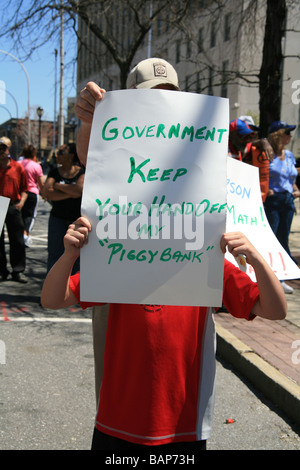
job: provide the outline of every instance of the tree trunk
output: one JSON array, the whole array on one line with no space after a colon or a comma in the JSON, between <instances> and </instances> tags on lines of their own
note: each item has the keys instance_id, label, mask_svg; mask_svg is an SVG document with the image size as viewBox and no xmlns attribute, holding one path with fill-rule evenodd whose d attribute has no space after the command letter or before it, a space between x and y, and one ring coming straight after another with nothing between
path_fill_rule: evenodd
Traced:
<instances>
[{"instance_id":1,"label":"tree trunk","mask_svg":"<svg viewBox=\"0 0 300 470\"><path fill-rule=\"evenodd\" d=\"M282 63L283 56L282 53L282 40L284 33L287 11L286 4L286 0L267 0L267 9L262 62L259 77L259 81L260 103L259 101L261 135L266 137L270 123L280 119L281 95Z\"/></svg>"}]
</instances>

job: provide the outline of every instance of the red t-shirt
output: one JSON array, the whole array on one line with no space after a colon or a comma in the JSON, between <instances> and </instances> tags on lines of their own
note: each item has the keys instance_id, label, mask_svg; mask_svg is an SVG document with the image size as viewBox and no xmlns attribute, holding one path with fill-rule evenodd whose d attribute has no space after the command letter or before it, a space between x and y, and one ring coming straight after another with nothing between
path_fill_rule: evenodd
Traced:
<instances>
[{"instance_id":1,"label":"red t-shirt","mask_svg":"<svg viewBox=\"0 0 300 470\"><path fill-rule=\"evenodd\" d=\"M11 160L9 165L6 169L0 168L0 195L9 198L13 201L19 201L21 198L21 193L28 191L28 182L25 170L20 163Z\"/></svg>"},{"instance_id":2,"label":"red t-shirt","mask_svg":"<svg viewBox=\"0 0 300 470\"><path fill-rule=\"evenodd\" d=\"M210 435L214 399L215 377L215 331L213 317L214 308L152 305L111 304L106 335L103 377L96 423L96 427L104 433L132 442L150 446L175 442L207 439ZM251 281L249 277L225 259L223 302L233 316L252 320L251 311L259 296L257 285ZM70 286L83 309L96 304L80 302L80 272L70 278Z\"/></svg>"}]
</instances>

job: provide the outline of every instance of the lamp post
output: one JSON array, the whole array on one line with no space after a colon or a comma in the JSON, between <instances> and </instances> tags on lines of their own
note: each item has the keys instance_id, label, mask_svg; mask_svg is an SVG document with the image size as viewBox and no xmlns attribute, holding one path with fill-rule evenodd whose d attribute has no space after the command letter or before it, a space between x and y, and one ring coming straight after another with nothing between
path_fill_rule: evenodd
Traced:
<instances>
[{"instance_id":1,"label":"lamp post","mask_svg":"<svg viewBox=\"0 0 300 470\"><path fill-rule=\"evenodd\" d=\"M41 159L41 119L44 111L42 107L38 107L37 109L37 113L39 118L39 140L38 155L40 161Z\"/></svg>"}]
</instances>

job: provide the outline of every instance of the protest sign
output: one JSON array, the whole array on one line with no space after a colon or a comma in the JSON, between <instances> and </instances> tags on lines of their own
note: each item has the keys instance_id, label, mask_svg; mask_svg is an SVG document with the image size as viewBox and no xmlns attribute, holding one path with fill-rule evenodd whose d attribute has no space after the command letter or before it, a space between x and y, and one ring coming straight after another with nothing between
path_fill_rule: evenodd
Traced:
<instances>
[{"instance_id":1,"label":"protest sign","mask_svg":"<svg viewBox=\"0 0 300 470\"><path fill-rule=\"evenodd\" d=\"M6 216L7 211L10 200L11 199L1 196L0 197L0 234L2 231L3 227Z\"/></svg>"},{"instance_id":2,"label":"protest sign","mask_svg":"<svg viewBox=\"0 0 300 470\"><path fill-rule=\"evenodd\" d=\"M227 159L227 202L228 208L226 226L226 232L237 231L243 232L265 259L280 280L300 278L300 270L280 244L269 225L264 209L260 191L259 174L258 168L244 163L229 157ZM253 268L247 264L247 274L255 281L255 276ZM234 257L227 252L226 256L228 260L236 264Z\"/></svg>"},{"instance_id":3,"label":"protest sign","mask_svg":"<svg viewBox=\"0 0 300 470\"><path fill-rule=\"evenodd\" d=\"M220 235L225 232L226 209L226 161L228 137L228 99L166 90L124 90L105 93L102 101L96 105L90 139L82 203L82 213L91 221L92 227L88 245L83 248L81 255L81 297L83 301L126 303L142 303L176 305L221 305L224 257L219 247Z\"/></svg>"}]
</instances>

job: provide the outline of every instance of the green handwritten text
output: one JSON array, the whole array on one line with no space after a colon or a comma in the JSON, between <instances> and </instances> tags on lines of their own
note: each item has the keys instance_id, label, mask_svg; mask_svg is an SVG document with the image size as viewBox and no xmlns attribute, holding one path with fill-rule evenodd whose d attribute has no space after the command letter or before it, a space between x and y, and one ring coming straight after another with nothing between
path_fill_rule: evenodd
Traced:
<instances>
[{"instance_id":1,"label":"green handwritten text","mask_svg":"<svg viewBox=\"0 0 300 470\"><path fill-rule=\"evenodd\" d=\"M135 175L139 176L142 182L151 181L155 181L157 180L164 181L172 179L173 183L180 177L187 173L187 168L180 168L176 170L171 169L161 170L158 168L149 168L148 173L144 173L144 167L150 162L150 158L145 160L137 166L136 165L134 157L130 157L130 174L128 179L128 183L132 182ZM171 178L171 174L175 171L175 173Z\"/></svg>"},{"instance_id":2,"label":"green handwritten text","mask_svg":"<svg viewBox=\"0 0 300 470\"><path fill-rule=\"evenodd\" d=\"M227 129L222 128L218 129L214 127L209 129L207 126L202 126L198 128L192 125L191 126L183 125L179 123L168 126L162 123L149 125L144 125L143 127L127 125L121 128L112 126L112 122L118 121L118 117L112 117L106 121L102 129L102 139L106 141L111 141L120 137L125 140L144 137L147 138L153 138L172 139L173 137L183 139L188 139L192 142L199 140L221 143L223 138L226 137Z\"/></svg>"},{"instance_id":3,"label":"green handwritten text","mask_svg":"<svg viewBox=\"0 0 300 470\"><path fill-rule=\"evenodd\" d=\"M170 262L172 261L177 263L187 261L193 263L202 263L201 258L205 251L193 251L183 252L179 250L172 250L172 248L165 248L162 252L143 249L139 251L134 249L127 250L122 243L110 243L107 247L110 251L109 257L108 264L112 263L113 259L119 262L125 260L141 262L146 262L151 265L155 260L162 262ZM102 247L103 246L103 242L98 241ZM213 247L210 247L205 250L212 249Z\"/></svg>"}]
</instances>

